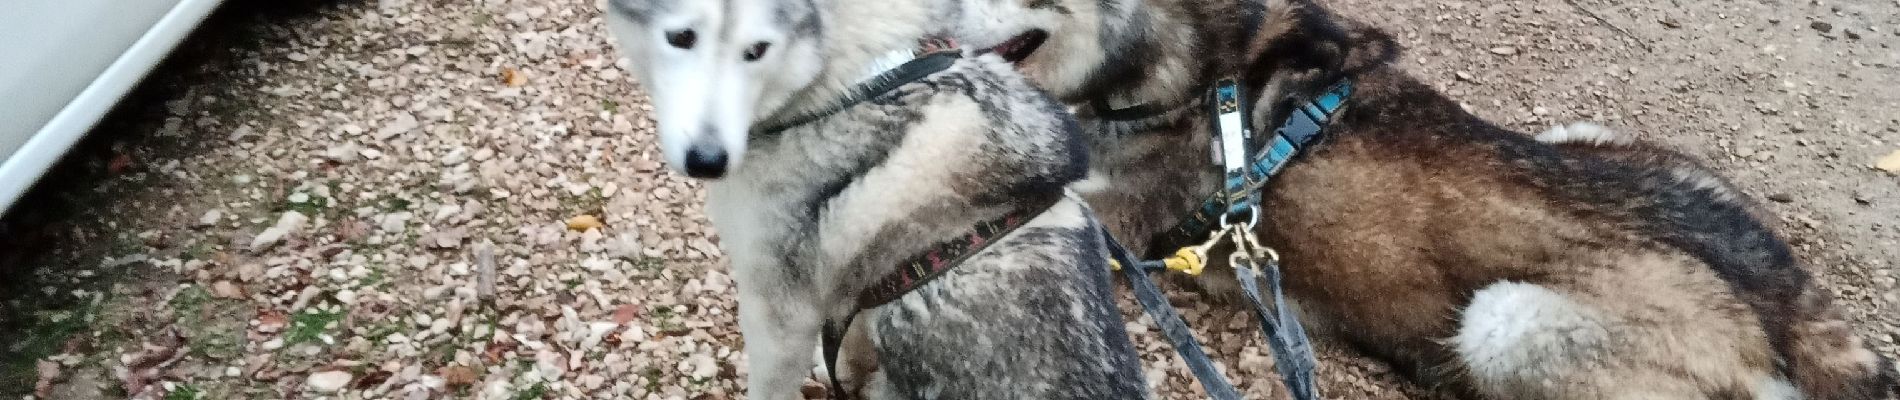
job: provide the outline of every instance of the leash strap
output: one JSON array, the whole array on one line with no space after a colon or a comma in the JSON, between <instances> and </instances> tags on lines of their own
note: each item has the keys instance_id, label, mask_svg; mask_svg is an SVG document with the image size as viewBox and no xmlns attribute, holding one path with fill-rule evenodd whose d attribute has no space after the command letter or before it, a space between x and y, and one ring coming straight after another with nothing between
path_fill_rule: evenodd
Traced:
<instances>
[{"instance_id":1,"label":"leash strap","mask_svg":"<svg viewBox=\"0 0 1900 400\"><path fill-rule=\"evenodd\" d=\"M1241 400L1239 393L1227 379L1218 372L1211 360L1178 313L1168 302L1165 296L1147 275L1146 268L1120 268L1127 278L1134 293L1144 312L1154 320L1164 335L1187 365L1212 400ZM1141 265L1112 236L1106 229L1098 227L1111 256L1118 263L1129 266Z\"/></svg>"},{"instance_id":2,"label":"leash strap","mask_svg":"<svg viewBox=\"0 0 1900 400\"><path fill-rule=\"evenodd\" d=\"M1281 272L1277 261L1268 258L1256 276L1254 257L1233 257L1233 268L1245 294L1252 306L1265 334L1275 360L1275 368L1294 400L1319 400L1314 371L1317 363L1309 340L1302 326L1286 304L1281 282ZM1265 279L1273 297L1273 302L1269 304L1263 301L1256 278Z\"/></svg>"},{"instance_id":3,"label":"leash strap","mask_svg":"<svg viewBox=\"0 0 1900 400\"><path fill-rule=\"evenodd\" d=\"M1122 108L1116 108L1111 106L1105 101L1096 98L1089 106L1093 108L1094 117L1102 120L1118 122L1137 122L1166 116L1180 107L1161 106L1151 103L1144 103Z\"/></svg>"},{"instance_id":4,"label":"leash strap","mask_svg":"<svg viewBox=\"0 0 1900 400\"><path fill-rule=\"evenodd\" d=\"M837 358L841 348L842 341L858 312L854 310L836 323L828 318L822 327L821 346L829 382L830 398L834 400L845 400L849 397L838 376L837 365Z\"/></svg>"}]
</instances>

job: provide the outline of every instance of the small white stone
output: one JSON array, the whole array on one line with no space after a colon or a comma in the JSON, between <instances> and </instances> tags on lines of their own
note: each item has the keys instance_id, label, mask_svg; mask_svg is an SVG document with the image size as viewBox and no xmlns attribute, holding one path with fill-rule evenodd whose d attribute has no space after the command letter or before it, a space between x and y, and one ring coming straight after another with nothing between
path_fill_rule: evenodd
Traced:
<instances>
[{"instance_id":1,"label":"small white stone","mask_svg":"<svg viewBox=\"0 0 1900 400\"><path fill-rule=\"evenodd\" d=\"M322 393L334 393L344 388L354 377L347 371L336 370L316 373L310 375L306 381L306 385L314 391Z\"/></svg>"},{"instance_id":2,"label":"small white stone","mask_svg":"<svg viewBox=\"0 0 1900 400\"><path fill-rule=\"evenodd\" d=\"M394 136L407 133L420 127L419 121L412 114L406 113L398 113L394 119L375 132L372 136L378 141L382 141Z\"/></svg>"},{"instance_id":3,"label":"small white stone","mask_svg":"<svg viewBox=\"0 0 1900 400\"><path fill-rule=\"evenodd\" d=\"M690 375L697 379L709 379L715 376L719 369L714 359L705 354L696 354L688 360L691 368Z\"/></svg>"},{"instance_id":4,"label":"small white stone","mask_svg":"<svg viewBox=\"0 0 1900 400\"><path fill-rule=\"evenodd\" d=\"M446 166L454 166L459 165L466 161L468 158L467 152L465 148L457 148L444 155L440 160L441 163Z\"/></svg>"},{"instance_id":5,"label":"small white stone","mask_svg":"<svg viewBox=\"0 0 1900 400\"><path fill-rule=\"evenodd\" d=\"M208 227L216 225L223 218L223 211L220 209L212 209L203 214L198 220L198 227Z\"/></svg>"},{"instance_id":6,"label":"small white stone","mask_svg":"<svg viewBox=\"0 0 1900 400\"><path fill-rule=\"evenodd\" d=\"M619 327L619 324L611 322L593 322L588 324L586 337L580 343L580 349L585 350L591 350L597 348L607 333L608 333Z\"/></svg>"},{"instance_id":7,"label":"small white stone","mask_svg":"<svg viewBox=\"0 0 1900 400\"><path fill-rule=\"evenodd\" d=\"M365 156L362 152L363 150L353 143L347 143L339 145L333 146L325 150L323 154L323 158L340 163L350 163L355 162Z\"/></svg>"},{"instance_id":8,"label":"small white stone","mask_svg":"<svg viewBox=\"0 0 1900 400\"><path fill-rule=\"evenodd\" d=\"M439 222L459 214L463 211L463 206L452 203L449 203L442 206L436 210L431 219L432 221Z\"/></svg>"},{"instance_id":9,"label":"small white stone","mask_svg":"<svg viewBox=\"0 0 1900 400\"><path fill-rule=\"evenodd\" d=\"M308 217L296 211L287 211L281 216L276 224L260 233L251 241L250 246L251 250L260 250L275 245L300 230L308 220Z\"/></svg>"}]
</instances>

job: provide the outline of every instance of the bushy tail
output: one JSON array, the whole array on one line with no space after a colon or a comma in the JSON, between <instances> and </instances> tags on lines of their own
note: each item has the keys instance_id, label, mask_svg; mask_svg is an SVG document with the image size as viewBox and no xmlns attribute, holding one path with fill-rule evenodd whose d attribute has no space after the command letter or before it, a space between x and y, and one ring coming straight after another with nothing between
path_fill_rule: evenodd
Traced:
<instances>
[{"instance_id":1,"label":"bushy tail","mask_svg":"<svg viewBox=\"0 0 1900 400\"><path fill-rule=\"evenodd\" d=\"M1851 326L1833 307L1827 294L1817 287L1809 286L1799 300L1799 315L1806 317L1793 322L1788 333L1788 340L1783 349L1794 382L1809 399L1824 400L1900 399L1900 386L1893 363L1873 351L1855 335Z\"/></svg>"}]
</instances>

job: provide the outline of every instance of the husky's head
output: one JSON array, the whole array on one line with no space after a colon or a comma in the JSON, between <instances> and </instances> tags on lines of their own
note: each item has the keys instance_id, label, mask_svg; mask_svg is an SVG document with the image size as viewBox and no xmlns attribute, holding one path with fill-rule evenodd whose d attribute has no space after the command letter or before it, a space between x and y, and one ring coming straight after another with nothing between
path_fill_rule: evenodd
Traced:
<instances>
[{"instance_id":1,"label":"husky's head","mask_svg":"<svg viewBox=\"0 0 1900 400\"><path fill-rule=\"evenodd\" d=\"M823 64L817 39L818 19L811 0L607 0L606 21L653 102L663 150L671 167L695 178L717 179L740 163L746 149L749 129L754 122L784 107L792 97L819 76Z\"/></svg>"},{"instance_id":2,"label":"husky's head","mask_svg":"<svg viewBox=\"0 0 1900 400\"><path fill-rule=\"evenodd\" d=\"M1110 44L1104 40L1122 36L1123 23L1136 8L1140 0L956 0L958 19L951 24L952 35L971 48L988 49L1017 64L1024 73L1041 86L1057 95L1067 97L1082 91L1106 59Z\"/></svg>"}]
</instances>

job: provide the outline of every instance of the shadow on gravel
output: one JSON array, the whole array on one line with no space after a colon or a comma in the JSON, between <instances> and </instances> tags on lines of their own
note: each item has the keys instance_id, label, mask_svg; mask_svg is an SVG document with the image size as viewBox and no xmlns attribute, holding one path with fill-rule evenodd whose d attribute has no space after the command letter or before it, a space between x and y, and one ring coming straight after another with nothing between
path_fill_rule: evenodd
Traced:
<instances>
[{"instance_id":1,"label":"shadow on gravel","mask_svg":"<svg viewBox=\"0 0 1900 400\"><path fill-rule=\"evenodd\" d=\"M229 1L216 11L34 186L0 218L0 339L0 376L0 396L16 398L32 393L36 380L35 363L41 358L92 342L74 334L89 331L102 301L96 295L85 301L73 292L106 293L114 282L139 275L125 273L126 268L101 268L100 261L144 248L135 233L112 228L111 224L124 216L163 210L139 210L123 206L120 200L157 195L153 188L176 184L141 162L141 155L164 154L166 159L187 158L219 144L224 132L190 132L165 135L154 134L179 121L168 111L168 103L195 95L200 87L218 85L225 74L243 68L240 55L271 44L264 41L268 33L346 2L333 0L282 0L278 1Z\"/></svg>"}]
</instances>

